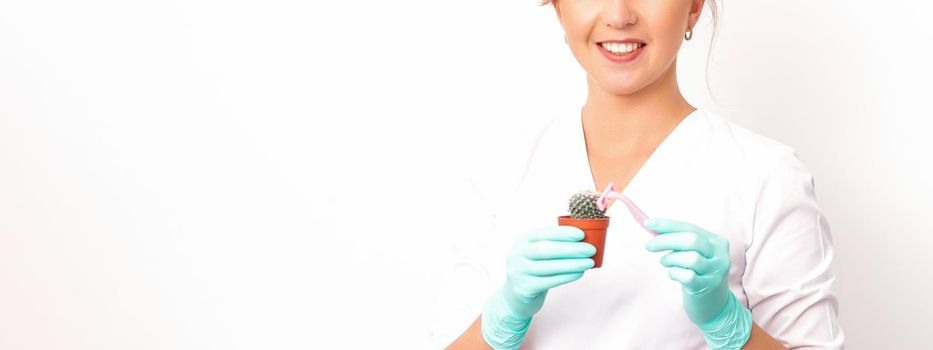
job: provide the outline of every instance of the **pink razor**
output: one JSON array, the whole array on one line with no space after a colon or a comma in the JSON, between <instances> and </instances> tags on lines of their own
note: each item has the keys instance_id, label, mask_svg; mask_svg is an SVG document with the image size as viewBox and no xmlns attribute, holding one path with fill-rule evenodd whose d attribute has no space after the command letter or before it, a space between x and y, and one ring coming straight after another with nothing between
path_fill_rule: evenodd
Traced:
<instances>
[{"instance_id":1,"label":"pink razor","mask_svg":"<svg viewBox=\"0 0 933 350\"><path fill-rule=\"evenodd\" d=\"M597 205L600 210L606 211L609 198L620 200L627 206L630 212L635 219L644 229L653 234L658 234L644 226L644 222L648 218L640 208L632 201L627 197L620 193L615 191L614 184L610 182L597 200Z\"/></svg>"}]
</instances>

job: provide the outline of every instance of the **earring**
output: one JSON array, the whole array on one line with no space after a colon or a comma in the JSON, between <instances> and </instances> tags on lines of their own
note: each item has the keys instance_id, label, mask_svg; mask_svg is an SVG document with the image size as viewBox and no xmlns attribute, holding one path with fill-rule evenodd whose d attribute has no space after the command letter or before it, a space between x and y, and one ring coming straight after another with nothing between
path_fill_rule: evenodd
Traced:
<instances>
[{"instance_id":1,"label":"earring","mask_svg":"<svg viewBox=\"0 0 933 350\"><path fill-rule=\"evenodd\" d=\"M686 33L685 34L684 39L688 41L692 38L693 34L693 31L691 27L690 30Z\"/></svg>"}]
</instances>

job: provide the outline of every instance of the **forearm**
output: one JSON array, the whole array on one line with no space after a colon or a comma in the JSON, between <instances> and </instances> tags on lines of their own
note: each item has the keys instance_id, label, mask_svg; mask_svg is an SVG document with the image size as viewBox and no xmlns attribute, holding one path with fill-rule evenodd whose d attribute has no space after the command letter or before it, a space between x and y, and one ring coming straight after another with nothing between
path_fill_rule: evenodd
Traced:
<instances>
[{"instance_id":1,"label":"forearm","mask_svg":"<svg viewBox=\"0 0 933 350\"><path fill-rule=\"evenodd\" d=\"M482 334L481 325L482 315L480 315L468 329L450 345L446 348L451 350L464 349L487 349L491 350L492 349L485 341Z\"/></svg>"},{"instance_id":2,"label":"forearm","mask_svg":"<svg viewBox=\"0 0 933 350\"><path fill-rule=\"evenodd\" d=\"M769 350L788 349L772 337L755 323L752 323L752 327L750 335L746 343L742 348L746 350Z\"/></svg>"}]
</instances>

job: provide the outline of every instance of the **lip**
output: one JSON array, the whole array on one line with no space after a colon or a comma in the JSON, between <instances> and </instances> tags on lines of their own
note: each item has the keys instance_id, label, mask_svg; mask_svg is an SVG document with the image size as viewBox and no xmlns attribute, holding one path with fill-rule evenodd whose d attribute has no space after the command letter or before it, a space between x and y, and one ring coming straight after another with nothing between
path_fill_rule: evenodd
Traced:
<instances>
[{"instance_id":1,"label":"lip","mask_svg":"<svg viewBox=\"0 0 933 350\"><path fill-rule=\"evenodd\" d=\"M644 44L646 43L642 40L635 38L625 38L627 39L617 40L611 40L597 41L597 44L608 43L639 43Z\"/></svg>"},{"instance_id":2,"label":"lip","mask_svg":"<svg viewBox=\"0 0 933 350\"><path fill-rule=\"evenodd\" d=\"M625 39L623 40L609 40L597 42L596 45L599 51L610 61L614 63L630 63L639 57L642 53L647 45L644 42L637 39ZM642 46L630 53L622 55L617 55L610 52L600 44L604 43L639 43L643 44Z\"/></svg>"}]
</instances>

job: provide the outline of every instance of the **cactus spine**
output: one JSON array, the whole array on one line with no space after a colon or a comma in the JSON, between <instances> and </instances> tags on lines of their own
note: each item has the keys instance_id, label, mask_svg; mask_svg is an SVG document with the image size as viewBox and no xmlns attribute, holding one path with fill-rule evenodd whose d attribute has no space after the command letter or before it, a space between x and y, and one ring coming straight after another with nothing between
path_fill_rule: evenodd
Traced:
<instances>
[{"instance_id":1,"label":"cactus spine","mask_svg":"<svg viewBox=\"0 0 933 350\"><path fill-rule=\"evenodd\" d=\"M596 201L600 194L589 190L582 190L572 196L569 202L569 210L573 219L600 219L605 217L605 211L598 208Z\"/></svg>"}]
</instances>

